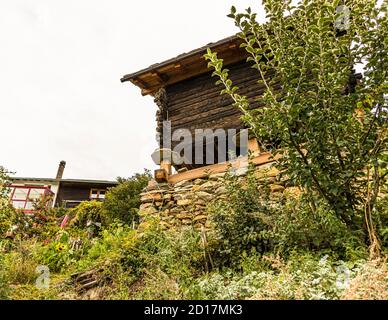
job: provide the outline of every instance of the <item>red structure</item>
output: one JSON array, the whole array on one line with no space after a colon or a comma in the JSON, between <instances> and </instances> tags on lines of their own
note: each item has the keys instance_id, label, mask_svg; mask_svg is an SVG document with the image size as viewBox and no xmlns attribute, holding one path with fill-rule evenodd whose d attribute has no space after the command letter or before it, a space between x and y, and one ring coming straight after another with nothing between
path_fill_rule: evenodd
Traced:
<instances>
[{"instance_id":1,"label":"red structure","mask_svg":"<svg viewBox=\"0 0 388 320\"><path fill-rule=\"evenodd\" d=\"M10 188L10 199L13 206L17 209L23 209L26 214L32 214L34 211L34 202L42 199L49 198L47 205L51 207L53 203L49 203L53 201L54 194L48 186L28 186L12 185L8 188Z\"/></svg>"}]
</instances>

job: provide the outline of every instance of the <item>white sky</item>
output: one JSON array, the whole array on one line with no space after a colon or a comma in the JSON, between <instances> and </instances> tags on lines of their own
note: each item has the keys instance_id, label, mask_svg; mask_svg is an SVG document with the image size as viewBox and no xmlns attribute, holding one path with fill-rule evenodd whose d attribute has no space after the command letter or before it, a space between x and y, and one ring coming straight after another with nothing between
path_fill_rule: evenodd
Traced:
<instances>
[{"instance_id":1,"label":"white sky","mask_svg":"<svg viewBox=\"0 0 388 320\"><path fill-rule=\"evenodd\" d=\"M118 176L129 176L146 168L155 169L150 155L157 146L155 139L155 116L156 108L151 97L142 97L138 88L129 83L119 83L122 76L231 35L237 32L232 20L226 17L233 3L240 11L250 6L257 11L261 5L259 0L137 0L0 0L0 125L1 131L0 164L20 176L43 177L54 177L60 160L68 161L63 178L114 179Z\"/></svg>"}]
</instances>

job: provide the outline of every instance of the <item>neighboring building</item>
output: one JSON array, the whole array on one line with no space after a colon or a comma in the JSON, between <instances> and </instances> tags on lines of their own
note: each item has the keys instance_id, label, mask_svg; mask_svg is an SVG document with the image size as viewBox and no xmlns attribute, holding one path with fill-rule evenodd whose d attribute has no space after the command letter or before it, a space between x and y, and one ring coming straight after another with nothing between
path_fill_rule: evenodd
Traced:
<instances>
[{"instance_id":1,"label":"neighboring building","mask_svg":"<svg viewBox=\"0 0 388 320\"><path fill-rule=\"evenodd\" d=\"M48 199L47 206L56 207L62 206L68 208L73 208L83 201L95 200L102 201L105 199L105 195L108 189L117 185L119 183L115 181L87 180L75 179L62 179L66 163L67 162L61 161L58 170L56 178L34 178L10 177L11 183L9 186L10 192L10 199L14 207L18 209L22 209L27 213L33 213L34 209L34 201L44 198Z\"/></svg>"},{"instance_id":2,"label":"neighboring building","mask_svg":"<svg viewBox=\"0 0 388 320\"><path fill-rule=\"evenodd\" d=\"M106 193L108 189L117 185L119 183L110 181L87 180L65 179L61 179L59 190L57 194L56 201L56 206L62 205L68 208L76 207L80 202L85 201L91 200L104 201Z\"/></svg>"}]
</instances>

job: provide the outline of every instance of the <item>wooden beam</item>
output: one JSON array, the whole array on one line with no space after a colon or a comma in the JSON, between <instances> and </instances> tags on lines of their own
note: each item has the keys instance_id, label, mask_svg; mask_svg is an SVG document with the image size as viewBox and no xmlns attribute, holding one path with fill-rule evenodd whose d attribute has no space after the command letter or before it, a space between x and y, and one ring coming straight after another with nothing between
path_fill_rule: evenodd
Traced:
<instances>
[{"instance_id":1,"label":"wooden beam","mask_svg":"<svg viewBox=\"0 0 388 320\"><path fill-rule=\"evenodd\" d=\"M247 161L247 157L243 157L234 161L229 161L221 163L210 165L195 169L185 172L172 175L168 177L168 182L171 184L175 184L181 181L186 180L193 180L199 178L203 178L208 176L212 174L221 173L227 172L231 165L234 169L238 169L246 166ZM253 158L251 162L256 165L261 165L273 162L277 159L279 159L279 155L273 158L270 152L265 152Z\"/></svg>"},{"instance_id":2,"label":"wooden beam","mask_svg":"<svg viewBox=\"0 0 388 320\"><path fill-rule=\"evenodd\" d=\"M158 70L144 74L142 80L147 82L152 79L154 79L154 73L157 72L161 74L165 75L169 77L169 79L163 83L159 83L159 81L155 84L152 85L148 83L148 87L141 86L143 96L151 94L151 95L159 89L162 85L166 86L177 83L190 78L212 72L212 70L207 67L207 61L202 56L195 60L195 63L185 63L185 61L179 62L179 67L176 67L178 63L173 63L163 67ZM225 66L236 63L242 61L246 58L247 54L245 52L236 54L229 52L229 56L221 56L224 60ZM177 74L169 75L170 71L169 68L175 71L179 71Z\"/></svg>"},{"instance_id":3,"label":"wooden beam","mask_svg":"<svg viewBox=\"0 0 388 320\"><path fill-rule=\"evenodd\" d=\"M163 84L168 81L169 77L167 75L159 73L160 72L154 71L156 72L152 72L152 77L154 77L159 84Z\"/></svg>"},{"instance_id":4,"label":"wooden beam","mask_svg":"<svg viewBox=\"0 0 388 320\"><path fill-rule=\"evenodd\" d=\"M172 166L170 161L162 160L160 164L160 169L165 170L168 176L170 176L172 173L172 168L171 168Z\"/></svg>"},{"instance_id":5,"label":"wooden beam","mask_svg":"<svg viewBox=\"0 0 388 320\"><path fill-rule=\"evenodd\" d=\"M139 78L136 78L131 81L134 83L134 84L142 89L144 89L148 88L148 84L146 82Z\"/></svg>"},{"instance_id":6,"label":"wooden beam","mask_svg":"<svg viewBox=\"0 0 388 320\"><path fill-rule=\"evenodd\" d=\"M258 142L256 138L253 138L248 140L248 149L251 154L256 157L257 156L260 154L260 150Z\"/></svg>"}]
</instances>

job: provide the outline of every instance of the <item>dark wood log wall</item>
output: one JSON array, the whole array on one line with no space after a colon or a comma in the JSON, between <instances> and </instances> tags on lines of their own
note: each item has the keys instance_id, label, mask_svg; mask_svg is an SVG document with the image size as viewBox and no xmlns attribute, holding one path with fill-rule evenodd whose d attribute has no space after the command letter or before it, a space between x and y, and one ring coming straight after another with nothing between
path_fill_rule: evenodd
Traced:
<instances>
[{"instance_id":1,"label":"dark wood log wall","mask_svg":"<svg viewBox=\"0 0 388 320\"><path fill-rule=\"evenodd\" d=\"M242 114L240 110L235 107L231 98L227 95L220 95L221 90L224 89L222 85L215 86L217 79L209 73L204 75L175 84L171 85L166 88L167 103L167 114L168 118L172 123L172 130L183 128L191 130L208 128L213 130L218 128L231 129L242 129L244 126L240 118ZM261 107L259 103L254 98L260 95L264 92L264 86L257 83L259 77L257 70L253 69L245 61L227 67L230 71L230 79L240 88L239 93L248 97L251 103L251 108Z\"/></svg>"},{"instance_id":2,"label":"dark wood log wall","mask_svg":"<svg viewBox=\"0 0 388 320\"><path fill-rule=\"evenodd\" d=\"M157 131L162 132L162 120L170 120L172 125L172 131L179 129L189 129L194 136L194 129L216 129L221 128L226 129L241 129L245 127L240 118L243 114L237 107L233 106L233 100L227 95L219 95L224 86L220 85L216 86L217 77L212 77L212 72L174 84L168 86L160 91L156 96L155 101L159 107L157 115L158 126ZM257 70L252 68L247 62L243 61L238 63L228 66L230 78L239 89L238 93L247 97L250 103L250 109L260 108L262 105L257 98L263 94L265 90L264 84L257 84L260 77ZM350 81L350 90L354 89L355 84ZM359 75L352 74L351 78L359 79ZM180 142L172 142L173 147ZM274 88L280 89L279 83ZM189 169L198 166L188 166ZM269 78L273 75L268 74Z\"/></svg>"},{"instance_id":3,"label":"dark wood log wall","mask_svg":"<svg viewBox=\"0 0 388 320\"><path fill-rule=\"evenodd\" d=\"M242 112L235 106L233 106L233 100L227 95L221 95L222 85L215 85L217 78L212 76L212 72L168 86L157 94L155 101L159 107L157 114L157 131L162 132L162 121L167 119L171 121L173 132L178 129L188 129L194 137L194 129L210 129L215 130L221 128L226 130L231 129L239 130L245 127L244 123L241 120ZM239 94L247 96L250 102L250 109L259 108L262 104L255 99L264 93L264 86L257 83L259 79L258 71L244 61L235 64L227 66L232 83L239 87ZM171 147L173 147L180 142L173 142ZM186 166L190 169L199 166Z\"/></svg>"}]
</instances>

